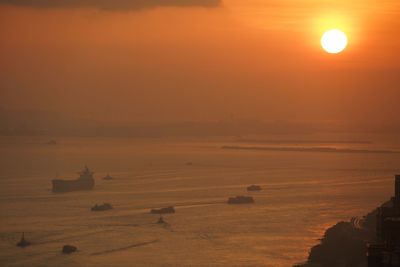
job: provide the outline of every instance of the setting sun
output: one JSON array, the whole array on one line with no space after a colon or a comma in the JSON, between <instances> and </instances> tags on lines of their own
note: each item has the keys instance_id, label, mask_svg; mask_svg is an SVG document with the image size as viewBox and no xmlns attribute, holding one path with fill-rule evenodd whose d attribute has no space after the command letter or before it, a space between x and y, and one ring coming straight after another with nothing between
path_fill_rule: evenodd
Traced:
<instances>
[{"instance_id":1,"label":"setting sun","mask_svg":"<svg viewBox=\"0 0 400 267\"><path fill-rule=\"evenodd\" d=\"M321 39L321 44L323 49L327 52L331 54L336 54L341 52L346 48L348 43L348 39L346 35L343 31L337 29L333 29L324 33Z\"/></svg>"},{"instance_id":2,"label":"setting sun","mask_svg":"<svg viewBox=\"0 0 400 267\"><path fill-rule=\"evenodd\" d=\"M224 267L228 266L305 267L400 267L400 89L400 0L0 0L0 194L0 267L132 267Z\"/></svg>"}]
</instances>

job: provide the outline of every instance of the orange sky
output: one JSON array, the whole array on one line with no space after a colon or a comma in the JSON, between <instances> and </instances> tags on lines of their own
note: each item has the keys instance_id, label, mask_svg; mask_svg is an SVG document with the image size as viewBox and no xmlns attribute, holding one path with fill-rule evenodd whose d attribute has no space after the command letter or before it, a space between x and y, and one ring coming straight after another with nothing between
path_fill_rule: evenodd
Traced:
<instances>
[{"instance_id":1,"label":"orange sky","mask_svg":"<svg viewBox=\"0 0 400 267\"><path fill-rule=\"evenodd\" d=\"M132 121L152 121L215 120L228 118L232 115L239 118L252 118L269 121L273 120L358 123L371 122L400 123L400 87L400 35L400 2L396 0L357 0L351 1L291 0L226 0L216 7L217 1L203 5L200 0L193 1L193 6L175 7L177 0L170 0L172 7L159 6L158 0L148 0L155 4L141 8L126 6L127 0L120 1L124 5L104 8L95 4L82 6L80 2L91 3L97 1L69 1L74 4L60 7L36 5L47 1L0 0L0 95L0 106L7 108L45 109L109 120ZM348 33L350 42L345 52L338 55L329 55L322 51L319 45L320 34L327 28L336 25ZM112 1L116 6L119 1Z\"/></svg>"}]
</instances>

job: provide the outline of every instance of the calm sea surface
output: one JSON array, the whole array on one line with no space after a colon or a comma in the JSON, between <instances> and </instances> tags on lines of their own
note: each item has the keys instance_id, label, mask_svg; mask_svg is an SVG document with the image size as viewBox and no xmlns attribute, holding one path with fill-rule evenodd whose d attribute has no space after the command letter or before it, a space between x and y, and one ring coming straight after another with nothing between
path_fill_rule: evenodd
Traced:
<instances>
[{"instance_id":1,"label":"calm sea surface","mask_svg":"<svg viewBox=\"0 0 400 267\"><path fill-rule=\"evenodd\" d=\"M237 142L218 140L120 139L57 138L58 145L45 145L47 138L31 137L18 138L0 137L0 266L236 266L288 267L307 258L309 248L317 242L326 229L338 221L365 214L393 195L393 175L400 172L400 153L348 153L297 151L240 150L220 149L224 145L268 147L299 147L303 148L328 147L343 149L382 150L400 150L400 138L393 136L363 136L365 143L305 142ZM51 180L55 178L74 179L85 164L95 172L96 184L94 191L57 194L51 193ZM259 183L265 190L252 194L256 204L234 206L226 204L228 196L247 195L246 186ZM159 217L149 214L149 208L176 206L176 214L164 216L169 225L161 226L155 223ZM90 211L91 205L108 202L114 206L113 210L95 213ZM24 249L14 247L22 232L34 244ZM66 244L77 245L79 252L68 256L60 254L61 247ZM116 178L112 181L101 180L108 173Z\"/></svg>"}]
</instances>

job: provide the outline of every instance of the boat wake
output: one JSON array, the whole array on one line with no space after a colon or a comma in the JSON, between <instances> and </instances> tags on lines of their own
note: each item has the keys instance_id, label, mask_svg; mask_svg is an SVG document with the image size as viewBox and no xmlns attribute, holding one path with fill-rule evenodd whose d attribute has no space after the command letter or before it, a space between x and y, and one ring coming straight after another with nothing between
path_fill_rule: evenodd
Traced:
<instances>
[{"instance_id":1,"label":"boat wake","mask_svg":"<svg viewBox=\"0 0 400 267\"><path fill-rule=\"evenodd\" d=\"M126 250L133 248L140 247L148 245L159 242L159 240L157 239L152 241L139 243L134 244L124 247L113 249L97 252L90 254L93 256L95 256L107 254L121 251Z\"/></svg>"}]
</instances>

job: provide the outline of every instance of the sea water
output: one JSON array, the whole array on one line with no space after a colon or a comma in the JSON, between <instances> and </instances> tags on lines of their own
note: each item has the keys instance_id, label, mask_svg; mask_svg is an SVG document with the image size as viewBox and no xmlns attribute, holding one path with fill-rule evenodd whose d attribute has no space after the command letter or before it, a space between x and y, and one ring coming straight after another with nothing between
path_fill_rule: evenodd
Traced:
<instances>
[{"instance_id":1,"label":"sea water","mask_svg":"<svg viewBox=\"0 0 400 267\"><path fill-rule=\"evenodd\" d=\"M394 174L400 171L400 153L334 153L326 152L241 150L221 149L225 145L239 145L230 139L169 139L57 138L57 145L47 145L45 137L2 137L0 143L1 152L0 163L0 266L236 266L287 267L306 260L310 246L316 245L326 229L339 221L364 215L392 196ZM272 142L275 147L322 147L400 150L399 138L382 136L365 143ZM94 190L59 194L51 192L51 179L74 179L85 165L95 172L96 185ZM157 224L158 216L149 213L150 208L174 206L177 213L164 216L165 225ZM255 204L245 205L227 205L227 198L239 195L254 196ZM115 209L102 212L90 212L91 206L105 202L111 203ZM61 250L66 243L78 247L78 252L70 255L62 255ZM15 247L23 232L32 245L23 249ZM252 184L262 185L263 191L248 193L245 188ZM239 143L243 146L266 146L265 142ZM115 180L108 181L101 179L109 173Z\"/></svg>"}]
</instances>

